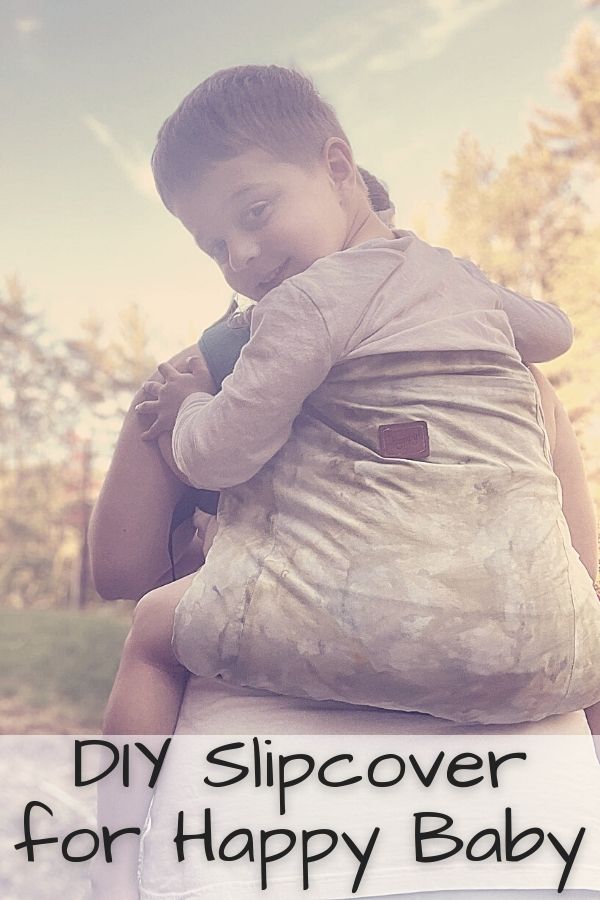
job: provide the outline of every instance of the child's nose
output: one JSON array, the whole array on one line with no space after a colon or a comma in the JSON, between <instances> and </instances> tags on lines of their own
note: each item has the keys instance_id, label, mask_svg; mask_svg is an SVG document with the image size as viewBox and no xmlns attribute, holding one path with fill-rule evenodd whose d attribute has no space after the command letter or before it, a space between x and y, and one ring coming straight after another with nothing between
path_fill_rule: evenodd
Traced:
<instances>
[{"instance_id":1,"label":"child's nose","mask_svg":"<svg viewBox=\"0 0 600 900\"><path fill-rule=\"evenodd\" d=\"M249 237L234 239L228 243L229 266L232 271L237 272L243 269L254 259L259 255L259 249L257 243Z\"/></svg>"}]
</instances>

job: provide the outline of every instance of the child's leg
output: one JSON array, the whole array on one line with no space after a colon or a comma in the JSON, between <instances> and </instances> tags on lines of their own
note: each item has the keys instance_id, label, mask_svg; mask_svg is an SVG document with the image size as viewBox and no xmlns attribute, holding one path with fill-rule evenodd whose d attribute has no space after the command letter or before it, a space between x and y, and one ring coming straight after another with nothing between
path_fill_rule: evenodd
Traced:
<instances>
[{"instance_id":1,"label":"child's leg","mask_svg":"<svg viewBox=\"0 0 600 900\"><path fill-rule=\"evenodd\" d=\"M109 738L120 751L122 743L143 735L170 735L174 730L188 673L176 660L170 647L175 607L194 576L190 575L174 583L154 590L139 601L124 648L120 665L107 706L104 721L104 734L109 735L127 735L121 739ZM98 783L98 828L107 827L112 834L124 828L143 828L153 792L147 785L147 779L136 770L132 775L130 786L124 789L119 778L106 777ZM95 858L91 872L93 900L134 900L138 899L137 874L139 851L139 834L124 834L113 844L113 862L107 863L99 857ZM144 738L143 743L157 758L163 745L164 737Z\"/></svg>"},{"instance_id":2,"label":"child's leg","mask_svg":"<svg viewBox=\"0 0 600 900\"><path fill-rule=\"evenodd\" d=\"M125 643L120 664L107 706L104 719L104 733L108 735L124 734L135 735L168 735L173 733L188 673L177 661L172 650L171 641L175 608L195 575L190 575L171 584L155 589L141 599L135 611L131 629Z\"/></svg>"},{"instance_id":3,"label":"child's leg","mask_svg":"<svg viewBox=\"0 0 600 900\"><path fill-rule=\"evenodd\" d=\"M597 757L600 762L600 702L586 709L585 712L590 730L593 736Z\"/></svg>"}]
</instances>

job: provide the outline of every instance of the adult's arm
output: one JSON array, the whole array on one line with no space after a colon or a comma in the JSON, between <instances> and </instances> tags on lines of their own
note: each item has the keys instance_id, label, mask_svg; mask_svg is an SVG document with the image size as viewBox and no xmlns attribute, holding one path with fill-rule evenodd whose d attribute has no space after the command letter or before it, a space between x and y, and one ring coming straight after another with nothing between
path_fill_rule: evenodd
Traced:
<instances>
[{"instance_id":1,"label":"adult's arm","mask_svg":"<svg viewBox=\"0 0 600 900\"><path fill-rule=\"evenodd\" d=\"M587 482L582 457L573 428L563 407L550 383L536 367L532 366L531 370L540 391L543 410L553 458L553 468L560 481L563 495L563 509L570 532L573 545L593 580L598 576L598 541L597 524L594 506ZM597 754L600 760L600 702L585 710L590 730L595 737Z\"/></svg>"},{"instance_id":2,"label":"adult's arm","mask_svg":"<svg viewBox=\"0 0 600 900\"><path fill-rule=\"evenodd\" d=\"M593 580L596 580L598 572L598 538L597 523L594 505L586 477L582 455L571 422L554 389L545 376L534 366L529 366L539 388L553 462L553 468L561 484L563 511L570 531L572 543Z\"/></svg>"},{"instance_id":3,"label":"adult's arm","mask_svg":"<svg viewBox=\"0 0 600 900\"><path fill-rule=\"evenodd\" d=\"M106 599L129 598L138 599L154 587L170 579L170 560L168 554L168 538L173 510L187 488L166 463L156 442L145 442L140 437L149 425L135 410L135 405L145 399L141 389L136 394L126 415L106 477L91 517L89 538L93 578L99 594ZM180 574L196 569L202 558L201 543L194 540L195 532L190 522L178 528L174 548ZM188 357L199 356L204 366L206 382L204 388L209 393L214 393L215 385L198 346L194 345L176 354L170 361L174 366L183 368ZM155 371L149 379L161 381L160 374Z\"/></svg>"}]
</instances>

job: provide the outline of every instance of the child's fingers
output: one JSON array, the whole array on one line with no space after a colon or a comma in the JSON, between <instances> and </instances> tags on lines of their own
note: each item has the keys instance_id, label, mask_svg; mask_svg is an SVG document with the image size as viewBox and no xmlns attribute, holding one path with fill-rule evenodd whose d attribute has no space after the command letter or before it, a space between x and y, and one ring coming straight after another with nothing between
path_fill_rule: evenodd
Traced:
<instances>
[{"instance_id":1,"label":"child's fingers","mask_svg":"<svg viewBox=\"0 0 600 900\"><path fill-rule=\"evenodd\" d=\"M189 373L193 375L198 375L206 373L206 365L203 359L199 356L192 356L187 359L186 363Z\"/></svg>"},{"instance_id":2,"label":"child's fingers","mask_svg":"<svg viewBox=\"0 0 600 900\"><path fill-rule=\"evenodd\" d=\"M135 411L140 415L157 414L159 409L160 405L158 400L150 400L146 401L142 401L135 406Z\"/></svg>"},{"instance_id":3,"label":"child's fingers","mask_svg":"<svg viewBox=\"0 0 600 900\"><path fill-rule=\"evenodd\" d=\"M159 418L157 418L150 428L141 435L143 441L149 441L157 439L162 433L169 430L169 426Z\"/></svg>"},{"instance_id":4,"label":"child's fingers","mask_svg":"<svg viewBox=\"0 0 600 900\"><path fill-rule=\"evenodd\" d=\"M176 377L181 374L172 364L168 362L160 363L157 368L159 373L167 380L171 378Z\"/></svg>"},{"instance_id":5,"label":"child's fingers","mask_svg":"<svg viewBox=\"0 0 600 900\"><path fill-rule=\"evenodd\" d=\"M147 381L142 385L142 389L145 395L149 398L157 399L161 388L163 386L161 383L154 381Z\"/></svg>"}]
</instances>

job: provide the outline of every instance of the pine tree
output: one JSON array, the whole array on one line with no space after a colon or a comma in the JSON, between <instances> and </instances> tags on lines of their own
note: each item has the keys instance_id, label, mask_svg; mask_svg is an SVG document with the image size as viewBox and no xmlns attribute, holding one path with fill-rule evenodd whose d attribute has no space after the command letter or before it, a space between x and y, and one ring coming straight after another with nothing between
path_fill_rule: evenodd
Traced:
<instances>
[{"instance_id":1,"label":"pine tree","mask_svg":"<svg viewBox=\"0 0 600 900\"><path fill-rule=\"evenodd\" d=\"M540 137L548 141L554 151L574 161L589 161L600 167L600 30L591 22L585 19L574 31L568 46L566 63L559 75L559 82L565 94L574 107L570 114L546 110L539 110L539 120L536 124Z\"/></svg>"},{"instance_id":2,"label":"pine tree","mask_svg":"<svg viewBox=\"0 0 600 900\"><path fill-rule=\"evenodd\" d=\"M520 153L513 154L502 169L497 169L472 136L467 135L461 138L456 152L454 169L445 175L448 189L446 242L455 254L472 258L491 278L525 293L552 299L555 273L574 238L582 234L584 226L584 205L572 186L570 165L551 152L547 145L534 135Z\"/></svg>"},{"instance_id":3,"label":"pine tree","mask_svg":"<svg viewBox=\"0 0 600 900\"><path fill-rule=\"evenodd\" d=\"M573 422L581 444L596 501L600 504L600 416L600 363L600 226L584 202L592 171L599 172L600 160L600 35L593 25L584 22L574 33L569 43L568 63L561 74L561 82L574 107L570 114L542 111L530 125L530 138L521 151L511 156L500 169L472 135L463 135L458 144L452 170L447 174L447 243L457 255L467 256L480 265L491 278L527 294L558 303L571 316L577 337L570 352L545 367Z\"/></svg>"}]
</instances>

